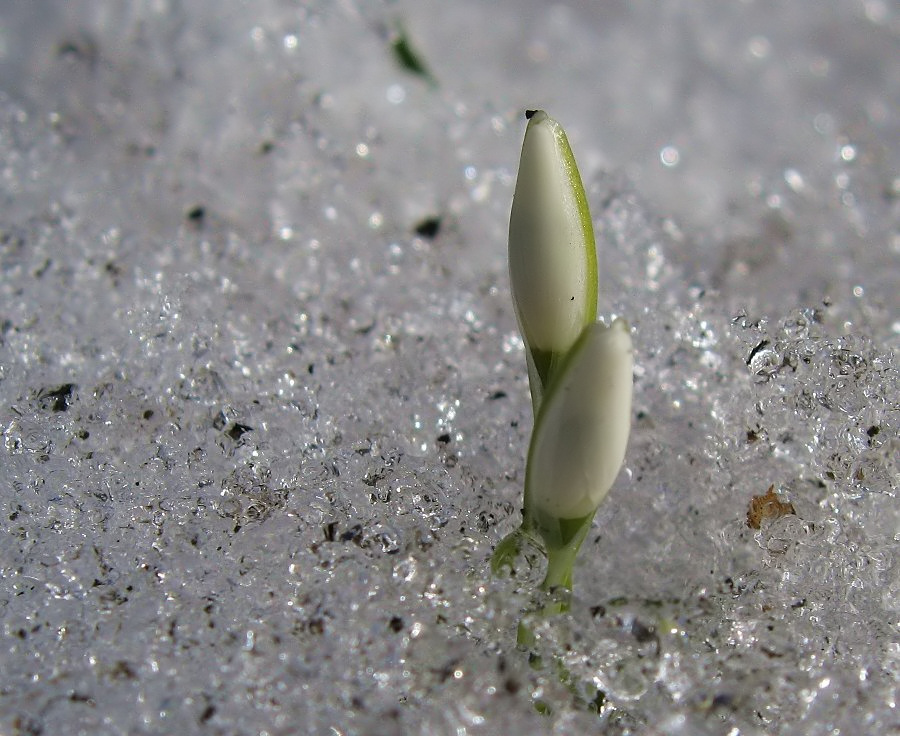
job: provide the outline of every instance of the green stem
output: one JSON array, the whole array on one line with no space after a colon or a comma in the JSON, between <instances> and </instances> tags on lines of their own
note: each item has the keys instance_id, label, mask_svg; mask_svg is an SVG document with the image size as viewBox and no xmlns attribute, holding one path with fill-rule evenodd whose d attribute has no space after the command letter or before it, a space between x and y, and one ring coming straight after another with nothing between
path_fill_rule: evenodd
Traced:
<instances>
[{"instance_id":1,"label":"green stem","mask_svg":"<svg viewBox=\"0 0 900 736\"><path fill-rule=\"evenodd\" d=\"M573 567L578 550L577 546L568 546L561 548L548 550L548 564L545 578L540 586L542 590L549 591L558 588L572 590Z\"/></svg>"},{"instance_id":2,"label":"green stem","mask_svg":"<svg viewBox=\"0 0 900 736\"><path fill-rule=\"evenodd\" d=\"M545 542L548 559L548 565L544 581L540 587L544 590L562 589L571 591L573 586L573 569L577 554L590 528L595 511L577 519L560 519L538 512L532 518L533 525L538 531Z\"/></svg>"},{"instance_id":3,"label":"green stem","mask_svg":"<svg viewBox=\"0 0 900 736\"><path fill-rule=\"evenodd\" d=\"M519 557L525 543L542 541L548 562L545 577L540 587L545 591L556 589L572 590L573 584L573 569L577 554L591 526L594 512L577 519L559 519L540 512L530 513L526 508L521 526L502 540L497 546L492 556L491 565L493 574L501 574L504 568L508 568L511 574L516 575L516 562L523 562Z\"/></svg>"}]
</instances>

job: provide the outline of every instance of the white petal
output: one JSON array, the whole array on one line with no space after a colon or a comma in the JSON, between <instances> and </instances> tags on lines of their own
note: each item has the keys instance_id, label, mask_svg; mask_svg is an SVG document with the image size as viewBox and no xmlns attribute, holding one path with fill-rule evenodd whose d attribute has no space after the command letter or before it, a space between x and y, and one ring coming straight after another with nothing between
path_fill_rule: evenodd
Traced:
<instances>
[{"instance_id":1,"label":"white petal","mask_svg":"<svg viewBox=\"0 0 900 736\"><path fill-rule=\"evenodd\" d=\"M532 113L525 134L510 220L509 243L510 276L516 313L526 345L532 351L565 354L585 327L596 319L597 287L597 262L592 224L583 185L564 131L560 125L542 110Z\"/></svg>"},{"instance_id":2,"label":"white petal","mask_svg":"<svg viewBox=\"0 0 900 736\"><path fill-rule=\"evenodd\" d=\"M623 462L631 424L632 371L633 367L632 343L625 321L616 320L610 328L596 322L586 328L568 356L560 374L545 397L536 421L528 457L526 484L526 506L533 504L542 511L557 518L576 519L592 513L609 492Z\"/></svg>"}]
</instances>

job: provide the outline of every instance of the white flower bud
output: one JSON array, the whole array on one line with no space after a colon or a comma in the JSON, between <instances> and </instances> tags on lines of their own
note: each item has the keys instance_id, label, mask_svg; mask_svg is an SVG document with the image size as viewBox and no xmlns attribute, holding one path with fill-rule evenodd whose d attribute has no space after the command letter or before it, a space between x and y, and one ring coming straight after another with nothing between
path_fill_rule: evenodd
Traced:
<instances>
[{"instance_id":1,"label":"white flower bud","mask_svg":"<svg viewBox=\"0 0 900 736\"><path fill-rule=\"evenodd\" d=\"M598 322L587 326L566 359L557 378L551 384L537 416L528 457L526 479L526 507L535 507L538 511L559 519L577 519L592 513L606 496L618 473L624 458L631 425L632 371L633 367L632 344L627 323L617 319L609 328Z\"/></svg>"},{"instance_id":2,"label":"white flower bud","mask_svg":"<svg viewBox=\"0 0 900 736\"><path fill-rule=\"evenodd\" d=\"M578 338L585 326L594 322L597 308L597 261L592 223L582 182L565 133L561 126L543 111L528 112L529 120L524 139L510 220L509 237L509 265L513 300L521 332L529 353L530 379L536 369L541 384L532 388L536 407L540 402L541 393L546 390L553 363L557 365Z\"/></svg>"}]
</instances>

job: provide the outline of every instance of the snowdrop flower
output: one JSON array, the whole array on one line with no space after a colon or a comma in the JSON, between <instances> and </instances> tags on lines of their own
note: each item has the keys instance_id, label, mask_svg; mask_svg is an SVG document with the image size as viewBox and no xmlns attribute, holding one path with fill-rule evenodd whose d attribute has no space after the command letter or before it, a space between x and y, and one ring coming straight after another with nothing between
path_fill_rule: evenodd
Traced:
<instances>
[{"instance_id":1,"label":"snowdrop flower","mask_svg":"<svg viewBox=\"0 0 900 736\"><path fill-rule=\"evenodd\" d=\"M631 340L627 324L617 319L609 328L598 321L586 327L579 339L567 355L559 374L546 395L535 423L528 456L526 478L526 506L534 508L543 514L562 519L579 519L593 513L609 492L623 462L630 430L633 362Z\"/></svg>"},{"instance_id":2,"label":"snowdrop flower","mask_svg":"<svg viewBox=\"0 0 900 736\"><path fill-rule=\"evenodd\" d=\"M563 128L543 111L529 111L509 227L509 267L514 306L525 345L535 422L527 459L522 527L499 543L492 559L493 570L515 569L525 541L540 542L547 556L547 571L541 588L571 590L574 561L598 507L608 493L622 465L630 430L633 360L629 327L620 319L608 327L596 321L597 295L597 259L591 219L581 178ZM564 610L558 606L547 612Z\"/></svg>"},{"instance_id":3,"label":"snowdrop flower","mask_svg":"<svg viewBox=\"0 0 900 736\"><path fill-rule=\"evenodd\" d=\"M526 348L533 404L536 411L554 372L585 326L594 322L597 308L597 261L592 223L584 189L573 155L563 128L543 111L529 111L510 219L509 234L509 269L515 311Z\"/></svg>"}]
</instances>

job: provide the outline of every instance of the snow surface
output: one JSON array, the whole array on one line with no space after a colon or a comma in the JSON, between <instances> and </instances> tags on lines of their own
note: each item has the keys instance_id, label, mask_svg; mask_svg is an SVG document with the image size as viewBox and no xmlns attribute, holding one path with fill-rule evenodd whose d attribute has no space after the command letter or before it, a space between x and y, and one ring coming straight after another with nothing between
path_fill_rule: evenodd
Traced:
<instances>
[{"instance_id":1,"label":"snow surface","mask_svg":"<svg viewBox=\"0 0 900 736\"><path fill-rule=\"evenodd\" d=\"M143 0L126 3L5 2L0 22L0 604L0 732L12 734L885 734L900 731L900 539L897 345L900 188L900 14L883 0L778 3L750 0L420 2ZM571 613L540 620L529 580L491 578L488 563L493 546L517 524L531 416L524 362L506 280L506 231L526 108L544 107L565 126L584 177L598 233L602 314L630 320L636 349L635 417L626 464L579 557ZM748 507L770 487L794 512L748 524ZM520 619L536 634L531 652L515 646ZM398 47L419 55L422 71L401 63Z\"/></svg>"}]
</instances>

